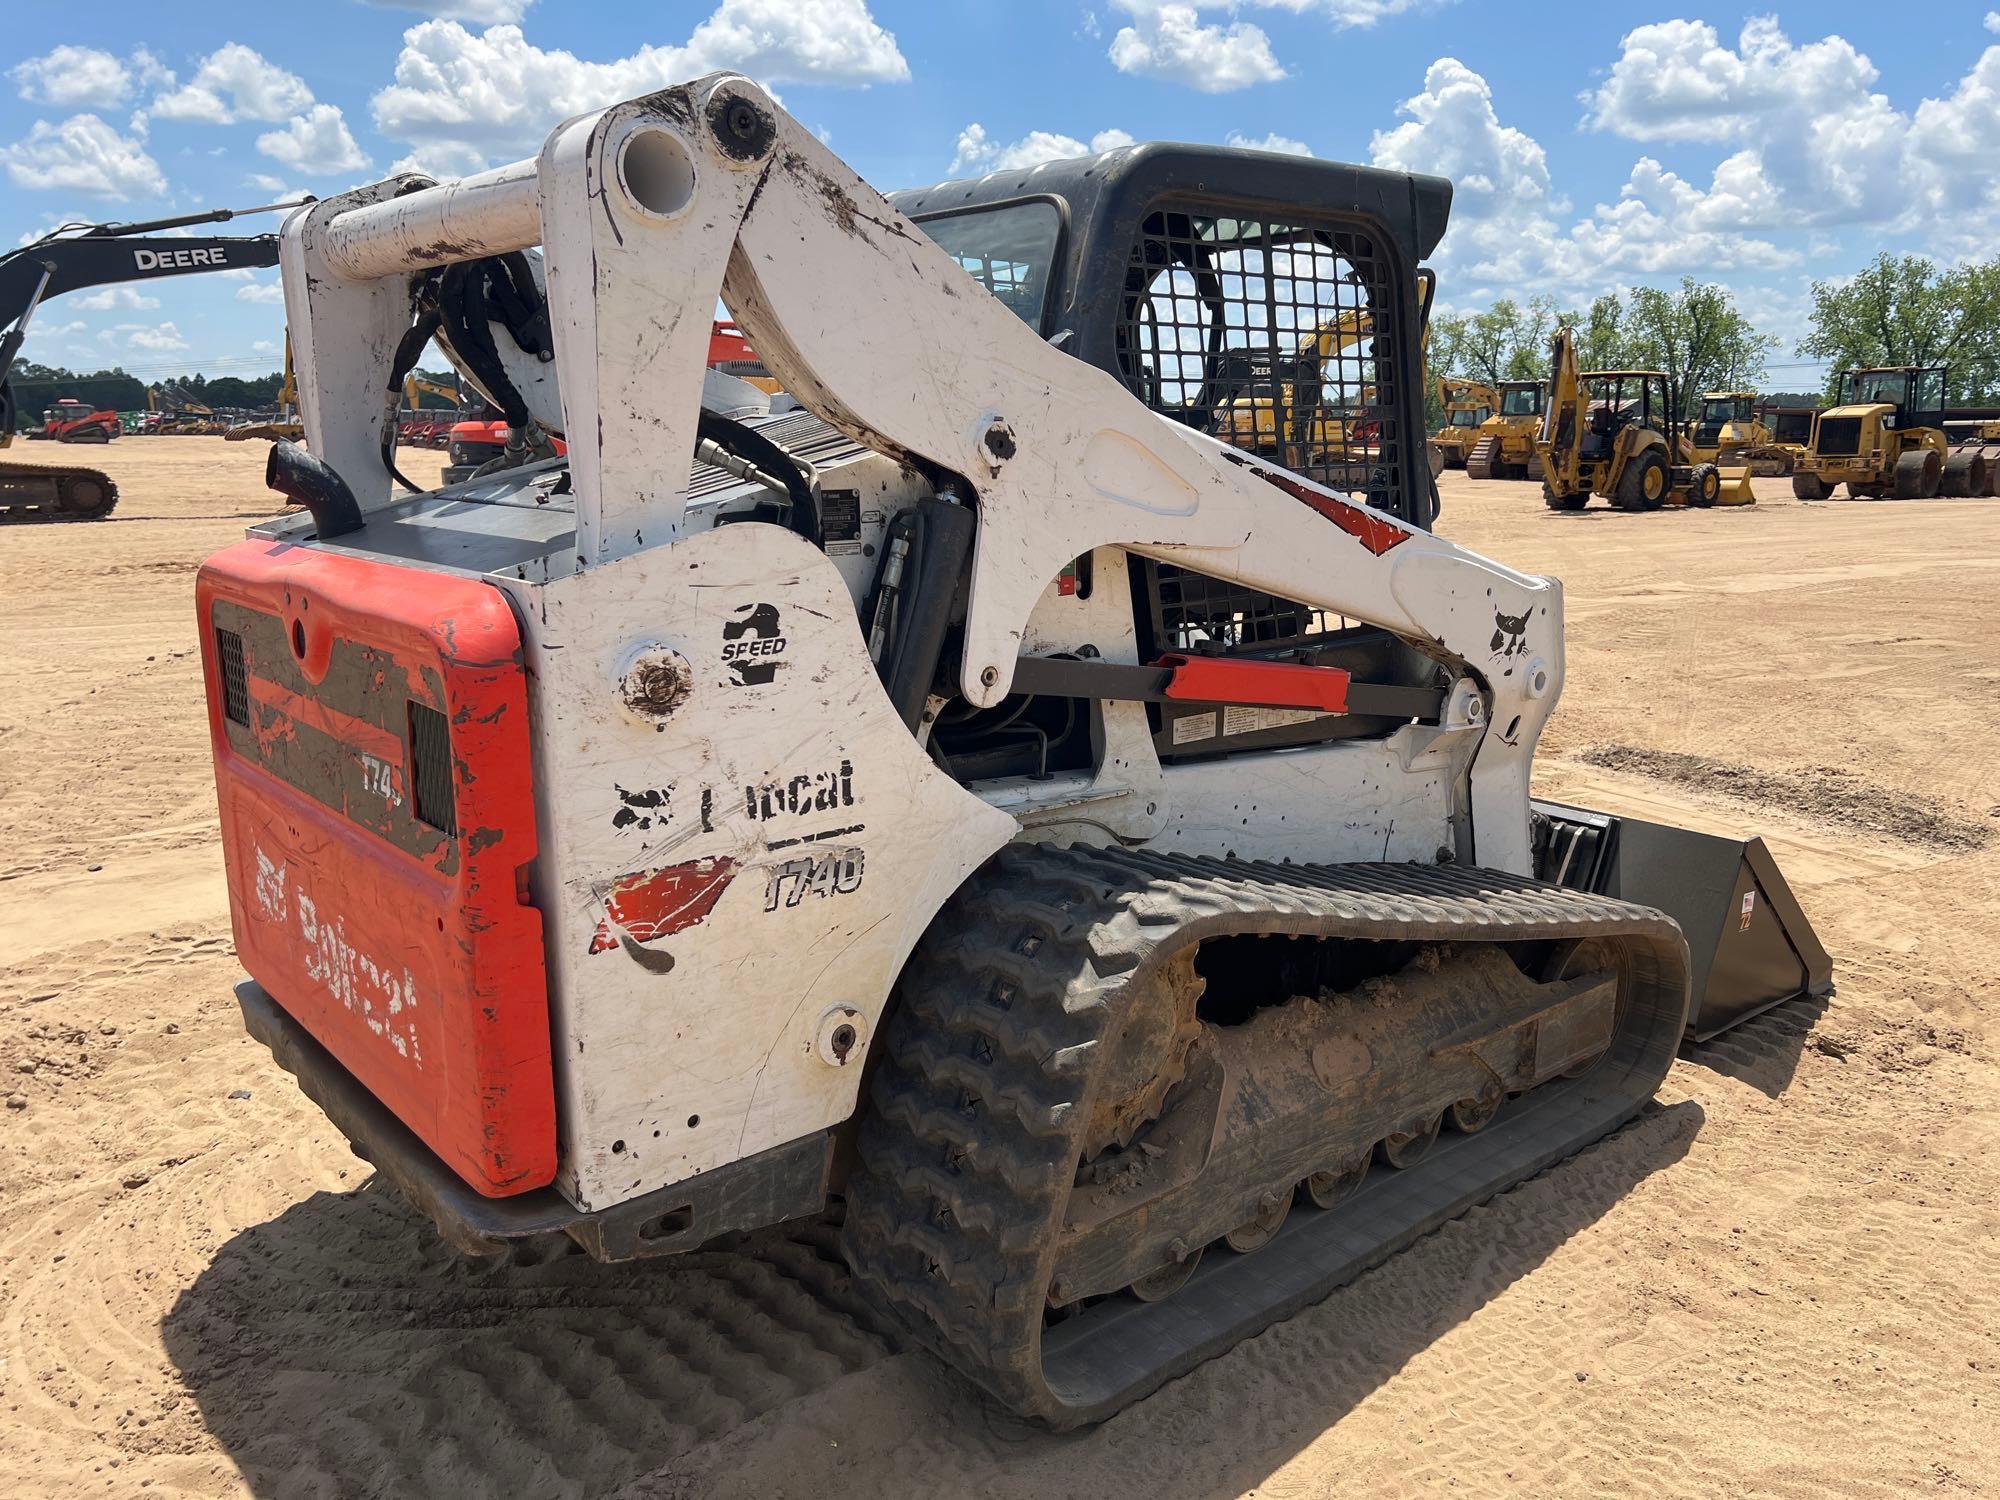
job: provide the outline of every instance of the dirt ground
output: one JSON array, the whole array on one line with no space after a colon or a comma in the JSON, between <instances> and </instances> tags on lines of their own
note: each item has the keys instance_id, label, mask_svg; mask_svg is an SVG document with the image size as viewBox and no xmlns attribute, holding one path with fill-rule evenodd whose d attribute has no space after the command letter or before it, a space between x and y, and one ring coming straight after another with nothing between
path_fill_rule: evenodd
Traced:
<instances>
[{"instance_id":1,"label":"dirt ground","mask_svg":"<svg viewBox=\"0 0 2000 1500\"><path fill-rule=\"evenodd\" d=\"M875 1329L815 1235L613 1272L576 1257L500 1270L453 1262L241 1030L202 709L191 585L198 560L270 511L258 445L183 437L85 450L125 491L111 521L0 532L0 1094L0 1492L15 1494L678 1496L987 1495L1121 1497L1445 1493L1867 1496L2000 1490L2000 721L2000 502L1795 504L1773 480L1751 511L1551 514L1531 486L1446 479L1444 530L1495 557L1566 580L1570 676L1538 769L1541 792L1722 830L1763 831L1837 962L1831 1004L1796 1003L1684 1058L1638 1121L1095 1431L1055 1438L1006 1419Z\"/></svg>"}]
</instances>

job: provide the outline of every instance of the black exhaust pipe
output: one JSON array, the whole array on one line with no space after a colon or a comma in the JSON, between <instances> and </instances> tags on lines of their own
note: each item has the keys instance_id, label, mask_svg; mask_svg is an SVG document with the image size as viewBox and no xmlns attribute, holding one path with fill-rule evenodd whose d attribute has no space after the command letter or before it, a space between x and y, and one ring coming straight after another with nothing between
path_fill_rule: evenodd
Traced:
<instances>
[{"instance_id":1,"label":"black exhaust pipe","mask_svg":"<svg viewBox=\"0 0 2000 1500\"><path fill-rule=\"evenodd\" d=\"M318 539L325 540L363 528L364 520L355 495L335 469L291 441L274 442L267 463L266 486L307 508L316 523Z\"/></svg>"}]
</instances>

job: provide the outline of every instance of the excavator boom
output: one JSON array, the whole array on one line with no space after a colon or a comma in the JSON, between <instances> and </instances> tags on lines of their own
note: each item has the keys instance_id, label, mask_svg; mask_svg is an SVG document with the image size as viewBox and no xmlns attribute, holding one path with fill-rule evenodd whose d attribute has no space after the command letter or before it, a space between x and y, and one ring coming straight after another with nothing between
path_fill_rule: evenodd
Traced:
<instances>
[{"instance_id":1,"label":"excavator boom","mask_svg":"<svg viewBox=\"0 0 2000 1500\"><path fill-rule=\"evenodd\" d=\"M16 426L16 408L10 374L39 308L52 298L86 288L226 271L275 267L279 262L278 236L175 236L163 232L299 205L288 203L241 210L222 210L131 224L69 225L0 258L0 372L0 449L8 445ZM101 471L68 467L0 463L0 516L9 519L91 520L108 515L117 503L117 486Z\"/></svg>"}]
</instances>

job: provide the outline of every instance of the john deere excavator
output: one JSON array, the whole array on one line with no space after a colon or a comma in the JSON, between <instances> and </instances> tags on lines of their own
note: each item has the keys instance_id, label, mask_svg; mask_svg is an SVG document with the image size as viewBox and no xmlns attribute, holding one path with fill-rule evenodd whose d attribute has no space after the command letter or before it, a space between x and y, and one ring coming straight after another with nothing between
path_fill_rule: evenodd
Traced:
<instances>
[{"instance_id":1,"label":"john deere excavator","mask_svg":"<svg viewBox=\"0 0 2000 1500\"><path fill-rule=\"evenodd\" d=\"M238 238L171 235L171 231L297 205L281 204L241 210L222 210L131 224L67 225L30 244L0 256L0 366L0 449L11 444L16 423L14 396L8 378L37 310L50 299L82 288L279 264L276 236ZM115 483L100 470L75 466L0 462L0 518L65 521L98 520L110 514L119 498Z\"/></svg>"},{"instance_id":2,"label":"john deere excavator","mask_svg":"<svg viewBox=\"0 0 2000 1500\"><path fill-rule=\"evenodd\" d=\"M1579 371L1572 329L1563 326L1554 336L1545 409L1537 444L1543 466L1545 503L1553 510L1581 511L1595 494L1625 511L1650 511L1669 505L1701 507L1755 503L1746 466L1724 470L1712 462L1696 462L1669 409L1666 376L1660 371Z\"/></svg>"},{"instance_id":3,"label":"john deere excavator","mask_svg":"<svg viewBox=\"0 0 2000 1500\"><path fill-rule=\"evenodd\" d=\"M310 453L276 444L268 477L307 507L209 558L196 589L244 1021L390 1182L469 1254L565 1238L603 1261L682 1252L761 1224L834 1213L861 1294L1004 1403L1059 1427L1100 1419L1630 1118L1655 1091L1681 1041L1828 982L1824 953L1762 848L1529 800L1534 748L1564 684L1563 589L1438 537L1423 444L1421 263L1447 226L1445 181L1249 151L1155 144L883 198L751 81L722 73L563 121L536 156L457 185L402 175L293 213L282 230L284 281ZM380 391L429 338L526 439L561 434L566 454L502 463L444 491L396 491ZM1297 402L1296 372L1241 369L1241 328L1311 331L1365 313L1367 349L1318 364L1319 402L1343 415L1278 464L1228 415ZM718 298L799 409L728 415L743 383L705 366Z\"/></svg>"}]
</instances>

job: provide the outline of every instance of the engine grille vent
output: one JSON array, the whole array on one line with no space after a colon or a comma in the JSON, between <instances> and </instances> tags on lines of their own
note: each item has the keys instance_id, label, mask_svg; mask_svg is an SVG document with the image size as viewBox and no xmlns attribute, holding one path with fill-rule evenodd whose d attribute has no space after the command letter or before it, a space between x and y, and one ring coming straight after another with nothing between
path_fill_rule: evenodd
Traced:
<instances>
[{"instance_id":1,"label":"engine grille vent","mask_svg":"<svg viewBox=\"0 0 2000 1500\"><path fill-rule=\"evenodd\" d=\"M224 711L227 719L247 727L249 722L247 682L242 638L237 632L217 627L214 631L220 668Z\"/></svg>"},{"instance_id":2,"label":"engine grille vent","mask_svg":"<svg viewBox=\"0 0 2000 1500\"><path fill-rule=\"evenodd\" d=\"M1817 450L1820 455L1853 455L1859 453L1861 421L1859 417L1824 417L1820 420Z\"/></svg>"},{"instance_id":3,"label":"engine grille vent","mask_svg":"<svg viewBox=\"0 0 2000 1500\"><path fill-rule=\"evenodd\" d=\"M445 714L411 700L408 704L410 756L410 778L416 816L426 824L446 834L456 836L455 786L452 768L449 726Z\"/></svg>"}]
</instances>

